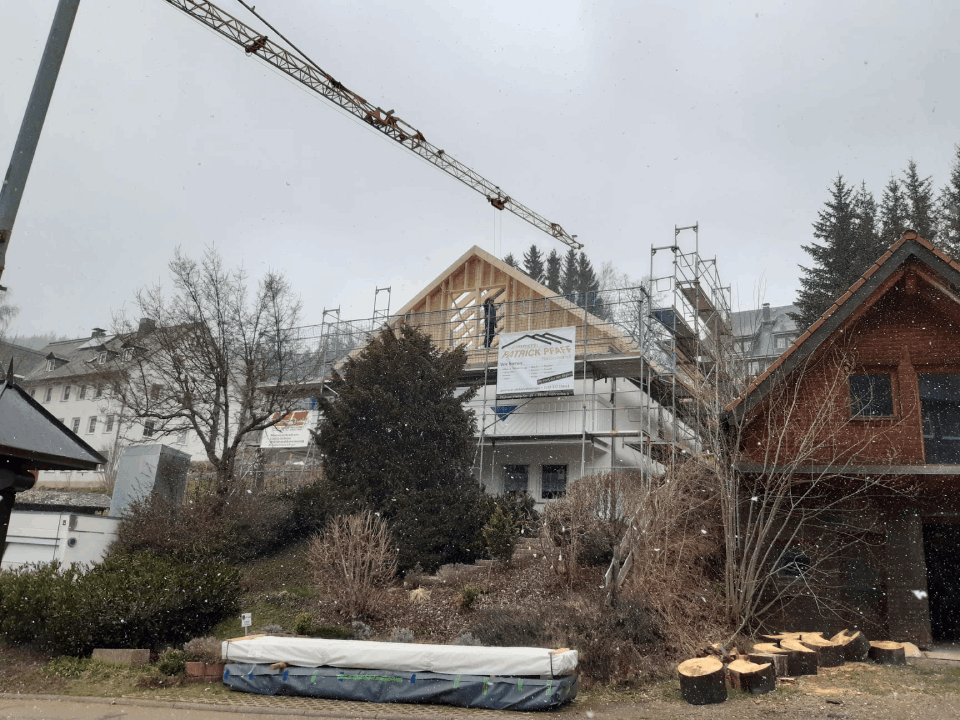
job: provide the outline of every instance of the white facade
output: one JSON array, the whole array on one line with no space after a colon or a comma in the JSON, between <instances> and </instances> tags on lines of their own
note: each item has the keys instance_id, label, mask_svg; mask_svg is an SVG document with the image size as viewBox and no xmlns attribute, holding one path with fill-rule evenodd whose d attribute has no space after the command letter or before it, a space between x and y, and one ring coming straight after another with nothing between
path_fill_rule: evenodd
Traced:
<instances>
[{"instance_id":1,"label":"white facade","mask_svg":"<svg viewBox=\"0 0 960 720\"><path fill-rule=\"evenodd\" d=\"M47 355L47 360L29 373L20 384L47 411L88 444L109 460L115 461L123 447L134 444L161 442L191 454L195 460L207 459L202 446L194 432L185 432L177 436L156 437L150 424L132 423L123 419L122 407L112 391L109 375L103 372L108 358L104 353L122 354L119 340L96 330L90 337L52 343L41 351ZM104 483L103 468L95 471L41 471L37 484L63 486L94 486Z\"/></svg>"}]
</instances>

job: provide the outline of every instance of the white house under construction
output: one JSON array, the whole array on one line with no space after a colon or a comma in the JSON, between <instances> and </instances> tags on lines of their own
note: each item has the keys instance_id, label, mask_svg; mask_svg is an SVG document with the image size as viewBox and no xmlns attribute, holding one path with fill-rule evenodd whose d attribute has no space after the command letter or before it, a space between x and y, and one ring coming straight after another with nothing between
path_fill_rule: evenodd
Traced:
<instances>
[{"instance_id":1,"label":"white house under construction","mask_svg":"<svg viewBox=\"0 0 960 720\"><path fill-rule=\"evenodd\" d=\"M657 249L651 254L651 281L646 287L622 288L581 296L557 297L550 289L474 245L396 313L380 312L370 319L346 322L327 312L321 325L301 329L320 354L324 378L314 393L324 392L331 371L385 325L411 324L428 333L439 348L464 347L468 353L462 385L480 387L470 405L477 418L474 472L489 492L526 491L541 504L564 494L568 484L593 473L630 468L656 476L673 456L699 450L702 433L710 430L715 418L715 387L724 374L724 349L730 346L729 292L720 286L714 260L702 260L696 252L685 254L676 246L658 249L668 271L661 277L655 276ZM570 349L556 365L542 365L539 386L517 390L513 367L503 360L506 345L520 340L557 346L566 342Z\"/></svg>"}]
</instances>

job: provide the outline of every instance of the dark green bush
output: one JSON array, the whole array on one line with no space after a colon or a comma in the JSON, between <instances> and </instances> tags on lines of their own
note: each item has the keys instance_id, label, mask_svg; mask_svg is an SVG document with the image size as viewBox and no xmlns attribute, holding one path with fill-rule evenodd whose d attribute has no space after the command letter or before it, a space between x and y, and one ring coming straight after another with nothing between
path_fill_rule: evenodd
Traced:
<instances>
[{"instance_id":1,"label":"dark green bush","mask_svg":"<svg viewBox=\"0 0 960 720\"><path fill-rule=\"evenodd\" d=\"M511 561L516 545L522 536L533 537L539 530L539 515L536 511L533 497L525 493L512 492L493 497L488 501L492 507L490 515L482 530L483 548L488 557L507 563Z\"/></svg>"},{"instance_id":2,"label":"dark green bush","mask_svg":"<svg viewBox=\"0 0 960 720\"><path fill-rule=\"evenodd\" d=\"M64 655L87 655L96 647L131 648L157 648L167 645L178 645L192 637L205 634L224 617L239 611L240 583L239 573L226 564L201 560L190 562L146 552L132 554L116 553L84 574L79 567L45 566L39 569L22 569L0 573L0 637L14 644L26 644Z\"/></svg>"}]
</instances>

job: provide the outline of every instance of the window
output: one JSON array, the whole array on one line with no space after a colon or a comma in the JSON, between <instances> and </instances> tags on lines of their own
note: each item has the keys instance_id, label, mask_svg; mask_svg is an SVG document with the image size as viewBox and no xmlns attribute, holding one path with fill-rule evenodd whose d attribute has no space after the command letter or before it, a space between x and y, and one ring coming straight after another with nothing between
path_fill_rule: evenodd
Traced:
<instances>
[{"instance_id":1,"label":"window","mask_svg":"<svg viewBox=\"0 0 960 720\"><path fill-rule=\"evenodd\" d=\"M85 385L81 385L78 392L78 399L82 400L86 398L87 392L87 386Z\"/></svg>"},{"instance_id":2,"label":"window","mask_svg":"<svg viewBox=\"0 0 960 720\"><path fill-rule=\"evenodd\" d=\"M752 376L758 375L760 371L759 368L759 361L751 361L749 364L748 374Z\"/></svg>"},{"instance_id":3,"label":"window","mask_svg":"<svg viewBox=\"0 0 960 720\"><path fill-rule=\"evenodd\" d=\"M526 493L528 488L528 472L529 466L525 465L505 465L503 470L504 474L504 492L521 492Z\"/></svg>"},{"instance_id":4,"label":"window","mask_svg":"<svg viewBox=\"0 0 960 720\"><path fill-rule=\"evenodd\" d=\"M46 364L46 371L51 371L56 369L56 360L53 358L48 358Z\"/></svg>"},{"instance_id":5,"label":"window","mask_svg":"<svg viewBox=\"0 0 960 720\"><path fill-rule=\"evenodd\" d=\"M777 336L776 339L776 349L785 349L788 345L788 341L790 339L786 336Z\"/></svg>"},{"instance_id":6,"label":"window","mask_svg":"<svg viewBox=\"0 0 960 720\"><path fill-rule=\"evenodd\" d=\"M103 388L101 384L97 384L95 388L94 397L96 399L100 399L103 395Z\"/></svg>"},{"instance_id":7,"label":"window","mask_svg":"<svg viewBox=\"0 0 960 720\"><path fill-rule=\"evenodd\" d=\"M104 433L108 433L112 431L114 422L114 415L106 415L105 422Z\"/></svg>"},{"instance_id":8,"label":"window","mask_svg":"<svg viewBox=\"0 0 960 720\"><path fill-rule=\"evenodd\" d=\"M960 374L942 373L919 373L918 378L926 464L960 464Z\"/></svg>"},{"instance_id":9,"label":"window","mask_svg":"<svg viewBox=\"0 0 960 720\"><path fill-rule=\"evenodd\" d=\"M144 422L143 437L153 437L155 430L155 422L152 420L148 420Z\"/></svg>"},{"instance_id":10,"label":"window","mask_svg":"<svg viewBox=\"0 0 960 720\"><path fill-rule=\"evenodd\" d=\"M155 401L159 399L160 395L161 385L157 384L153 384L151 387L150 396L151 400Z\"/></svg>"},{"instance_id":11,"label":"window","mask_svg":"<svg viewBox=\"0 0 960 720\"><path fill-rule=\"evenodd\" d=\"M98 354L97 362L102 365L106 363L108 355L107 351L103 351Z\"/></svg>"},{"instance_id":12,"label":"window","mask_svg":"<svg viewBox=\"0 0 960 720\"><path fill-rule=\"evenodd\" d=\"M855 416L868 417L888 417L894 415L890 374L884 373L850 375L850 382L851 415Z\"/></svg>"},{"instance_id":13,"label":"window","mask_svg":"<svg viewBox=\"0 0 960 720\"><path fill-rule=\"evenodd\" d=\"M176 439L176 444L182 445L186 444L187 440L187 431L182 431L177 434Z\"/></svg>"},{"instance_id":14,"label":"window","mask_svg":"<svg viewBox=\"0 0 960 720\"><path fill-rule=\"evenodd\" d=\"M566 491L567 477L567 465L543 465L541 476L541 495L542 499L556 499L564 496Z\"/></svg>"},{"instance_id":15,"label":"window","mask_svg":"<svg viewBox=\"0 0 960 720\"><path fill-rule=\"evenodd\" d=\"M71 428L72 432L77 433L79 432L80 424L80 417L74 417L71 422Z\"/></svg>"},{"instance_id":16,"label":"window","mask_svg":"<svg viewBox=\"0 0 960 720\"><path fill-rule=\"evenodd\" d=\"M783 578L800 578L805 576L811 570L811 561L809 557L799 549L787 547L789 548L777 548L774 550L780 550L775 560L775 574Z\"/></svg>"},{"instance_id":17,"label":"window","mask_svg":"<svg viewBox=\"0 0 960 720\"><path fill-rule=\"evenodd\" d=\"M133 357L133 348L124 348L122 352L121 360L125 362L130 361Z\"/></svg>"},{"instance_id":18,"label":"window","mask_svg":"<svg viewBox=\"0 0 960 720\"><path fill-rule=\"evenodd\" d=\"M53 387L47 387L44 396L44 400L43 402L47 403L51 402L53 393Z\"/></svg>"},{"instance_id":19,"label":"window","mask_svg":"<svg viewBox=\"0 0 960 720\"><path fill-rule=\"evenodd\" d=\"M90 434L94 433L96 430L97 420L98 420L97 416L91 416L88 421L87 433Z\"/></svg>"},{"instance_id":20,"label":"window","mask_svg":"<svg viewBox=\"0 0 960 720\"><path fill-rule=\"evenodd\" d=\"M71 387L70 385L64 385L62 392L61 401L67 401L70 399Z\"/></svg>"}]
</instances>

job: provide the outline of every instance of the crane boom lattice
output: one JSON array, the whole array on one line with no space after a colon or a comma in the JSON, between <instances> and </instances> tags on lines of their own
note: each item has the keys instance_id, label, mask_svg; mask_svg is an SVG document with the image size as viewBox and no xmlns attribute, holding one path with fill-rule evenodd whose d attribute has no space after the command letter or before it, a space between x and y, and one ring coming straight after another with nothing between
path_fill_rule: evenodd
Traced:
<instances>
[{"instance_id":1,"label":"crane boom lattice","mask_svg":"<svg viewBox=\"0 0 960 720\"><path fill-rule=\"evenodd\" d=\"M247 54L254 54L303 85L366 123L464 184L485 196L496 209L509 211L554 238L575 249L584 247L558 224L550 221L506 194L497 186L425 139L422 133L390 111L384 111L347 88L328 73L276 43L210 2L203 0L164 0L169 4L181 10L244 49Z\"/></svg>"}]
</instances>

